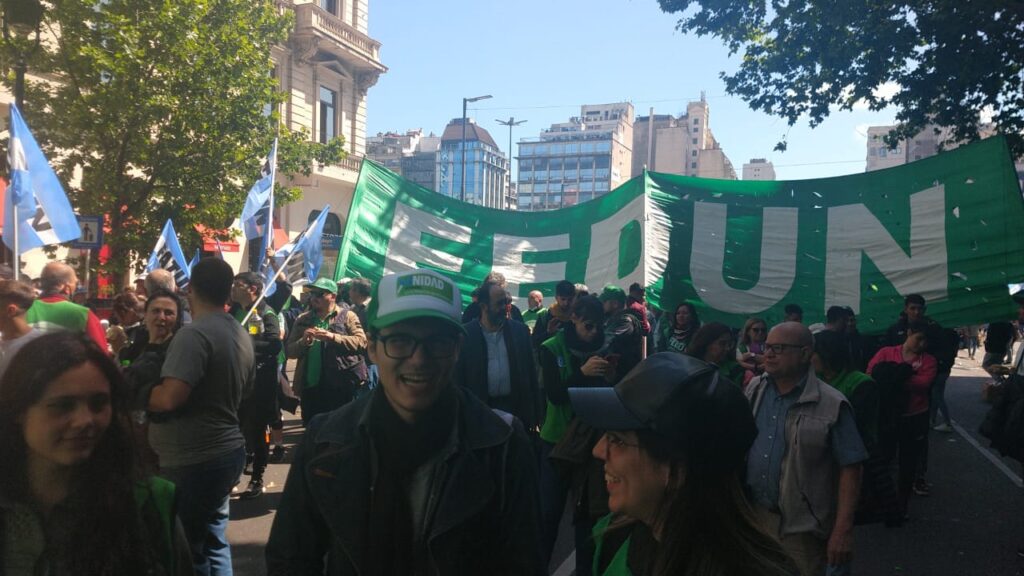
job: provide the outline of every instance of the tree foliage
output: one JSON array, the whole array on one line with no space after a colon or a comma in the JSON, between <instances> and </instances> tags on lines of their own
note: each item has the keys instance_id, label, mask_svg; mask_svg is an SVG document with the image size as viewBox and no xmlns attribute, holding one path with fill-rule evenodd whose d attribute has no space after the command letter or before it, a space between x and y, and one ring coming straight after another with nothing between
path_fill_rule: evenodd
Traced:
<instances>
[{"instance_id":1,"label":"tree foliage","mask_svg":"<svg viewBox=\"0 0 1024 576\"><path fill-rule=\"evenodd\" d=\"M292 22L291 13L280 14L271 0L55 0L46 14L42 28L53 36L28 64L33 72L50 76L54 82L31 83L27 89L24 115L67 187L73 205L80 214L106 214L109 230L104 238L112 250L105 272L117 273L141 264L152 248L166 218L172 218L186 250L200 243L194 224L224 230L240 212L248 189L258 176L260 165L278 131L277 106L285 97L272 77L271 47L286 41ZM279 173L308 173L314 163L333 164L344 156L342 140L323 145L308 141L308 133L280 129ZM275 195L280 205L298 198L299 190L278 185ZM10 63L15 47L4 45L3 57Z\"/></svg>"},{"instance_id":2,"label":"tree foliage","mask_svg":"<svg viewBox=\"0 0 1024 576\"><path fill-rule=\"evenodd\" d=\"M825 1L747 0L658 0L663 11L683 13L677 27L682 31L721 38L732 54L742 53L742 60L736 73L722 73L728 92L744 99L751 107L787 119L791 126L805 115L812 127L821 123L833 109L848 109L863 101L872 111L895 105L900 128L890 134L890 143L913 136L930 124L951 128L951 141L977 140L980 113L990 113L996 128L1007 135L1014 153L1024 153L1024 96L1022 70L1024 63L1024 3L1014 0L948 0L889 2L870 0ZM884 85L897 85L895 95L881 94L877 89Z\"/></svg>"}]
</instances>

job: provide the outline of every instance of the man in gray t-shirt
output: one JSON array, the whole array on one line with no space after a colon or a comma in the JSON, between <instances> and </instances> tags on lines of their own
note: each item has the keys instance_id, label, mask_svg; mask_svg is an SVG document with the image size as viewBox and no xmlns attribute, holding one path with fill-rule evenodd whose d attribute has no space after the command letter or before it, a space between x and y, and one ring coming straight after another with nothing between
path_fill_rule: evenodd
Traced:
<instances>
[{"instance_id":1,"label":"man in gray t-shirt","mask_svg":"<svg viewBox=\"0 0 1024 576\"><path fill-rule=\"evenodd\" d=\"M194 320L174 336L161 372L161 383L153 388L148 404L152 419L149 431L150 443L160 459L161 475L176 484L180 517L193 554L193 562L198 573L232 574L230 548L225 536L228 520L228 502L231 490L240 475L245 459L244 440L239 427L237 411L242 398L248 391L254 379L254 352L250 337L234 318L224 311L230 292L234 274L230 266L220 259L203 259L192 269L189 298Z\"/></svg>"}]
</instances>

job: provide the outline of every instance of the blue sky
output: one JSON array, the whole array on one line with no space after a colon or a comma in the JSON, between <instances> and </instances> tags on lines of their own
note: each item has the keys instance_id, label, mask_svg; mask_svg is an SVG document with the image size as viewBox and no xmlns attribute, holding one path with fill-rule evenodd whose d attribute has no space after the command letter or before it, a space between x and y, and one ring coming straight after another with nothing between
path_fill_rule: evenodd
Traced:
<instances>
[{"instance_id":1,"label":"blue sky","mask_svg":"<svg viewBox=\"0 0 1024 576\"><path fill-rule=\"evenodd\" d=\"M470 105L469 115L490 132L503 150L507 147L508 129L494 121L511 117L528 122L514 130L514 139L538 136L540 130L579 114L579 105L632 100L637 116L646 115L652 105L656 114L680 114L688 101L698 99L703 89L710 105L710 128L738 171L751 158L762 157L774 162L779 180L826 177L864 171L866 126L893 123L894 111L875 113L864 110L837 112L813 130L804 121L790 128L784 120L751 110L741 99L726 95L719 71L734 71L739 57L730 58L720 40L683 34L674 28L679 15L663 14L655 0L519 0L508 2L489 0L371 1L369 13L370 36L382 42L381 58L389 70L369 92L367 134L420 128L440 134L449 120L461 116L461 98L489 94L494 98ZM772 152L774 144L787 135L788 152Z\"/></svg>"}]
</instances>

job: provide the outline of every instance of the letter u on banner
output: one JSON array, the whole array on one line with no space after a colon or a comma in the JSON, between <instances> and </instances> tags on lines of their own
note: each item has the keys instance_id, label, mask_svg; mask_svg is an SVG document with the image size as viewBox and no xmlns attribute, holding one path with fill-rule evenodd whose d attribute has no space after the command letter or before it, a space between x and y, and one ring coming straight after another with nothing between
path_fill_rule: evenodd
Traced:
<instances>
[{"instance_id":1,"label":"letter u on banner","mask_svg":"<svg viewBox=\"0 0 1024 576\"><path fill-rule=\"evenodd\" d=\"M760 272L757 284L748 290L733 288L726 283L724 269L728 207L724 204L697 202L694 206L694 224L690 271L693 285L699 296L708 306L728 313L747 314L767 310L784 298L792 287L796 272L798 208L763 208L763 227L760 251Z\"/></svg>"}]
</instances>

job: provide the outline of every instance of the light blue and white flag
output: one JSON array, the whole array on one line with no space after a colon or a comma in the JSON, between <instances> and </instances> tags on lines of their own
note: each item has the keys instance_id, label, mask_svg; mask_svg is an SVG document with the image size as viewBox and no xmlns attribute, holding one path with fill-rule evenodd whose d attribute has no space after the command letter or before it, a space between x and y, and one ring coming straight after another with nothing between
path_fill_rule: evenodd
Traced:
<instances>
[{"instance_id":1,"label":"light blue and white flag","mask_svg":"<svg viewBox=\"0 0 1024 576\"><path fill-rule=\"evenodd\" d=\"M174 276L175 282L179 288L185 288L189 283L191 266L186 260L173 227L172 221L168 219L149 259L146 269L147 273L159 268L170 271Z\"/></svg>"},{"instance_id":2,"label":"light blue and white flag","mask_svg":"<svg viewBox=\"0 0 1024 576\"><path fill-rule=\"evenodd\" d=\"M324 225L330 206L326 205L319 214L295 240L285 245L274 254L274 266L266 272L264 278L266 289L266 296L271 296L276 289L274 282L279 273L283 272L286 279L293 287L312 283L317 279L323 261L322 246L322 237Z\"/></svg>"},{"instance_id":3,"label":"light blue and white flag","mask_svg":"<svg viewBox=\"0 0 1024 576\"><path fill-rule=\"evenodd\" d=\"M270 152L263 162L259 178L250 189L240 219L246 239L263 238L261 254L265 254L267 248L272 247L273 229L272 223L274 203L273 192L276 173L277 139L275 139Z\"/></svg>"},{"instance_id":4,"label":"light blue and white flag","mask_svg":"<svg viewBox=\"0 0 1024 576\"><path fill-rule=\"evenodd\" d=\"M201 257L201 250L197 249L194 256L191 260L188 265L189 273L191 273L192 268L200 261Z\"/></svg>"},{"instance_id":5,"label":"light blue and white flag","mask_svg":"<svg viewBox=\"0 0 1024 576\"><path fill-rule=\"evenodd\" d=\"M11 173L10 185L5 196L3 242L13 250L15 233L18 238L18 250L19 254L38 247L72 241L79 238L80 231L76 217L61 183L29 130L16 106L12 103L10 107L10 138L8 152L8 161ZM17 208L17 223L15 223L15 208Z\"/></svg>"}]
</instances>

